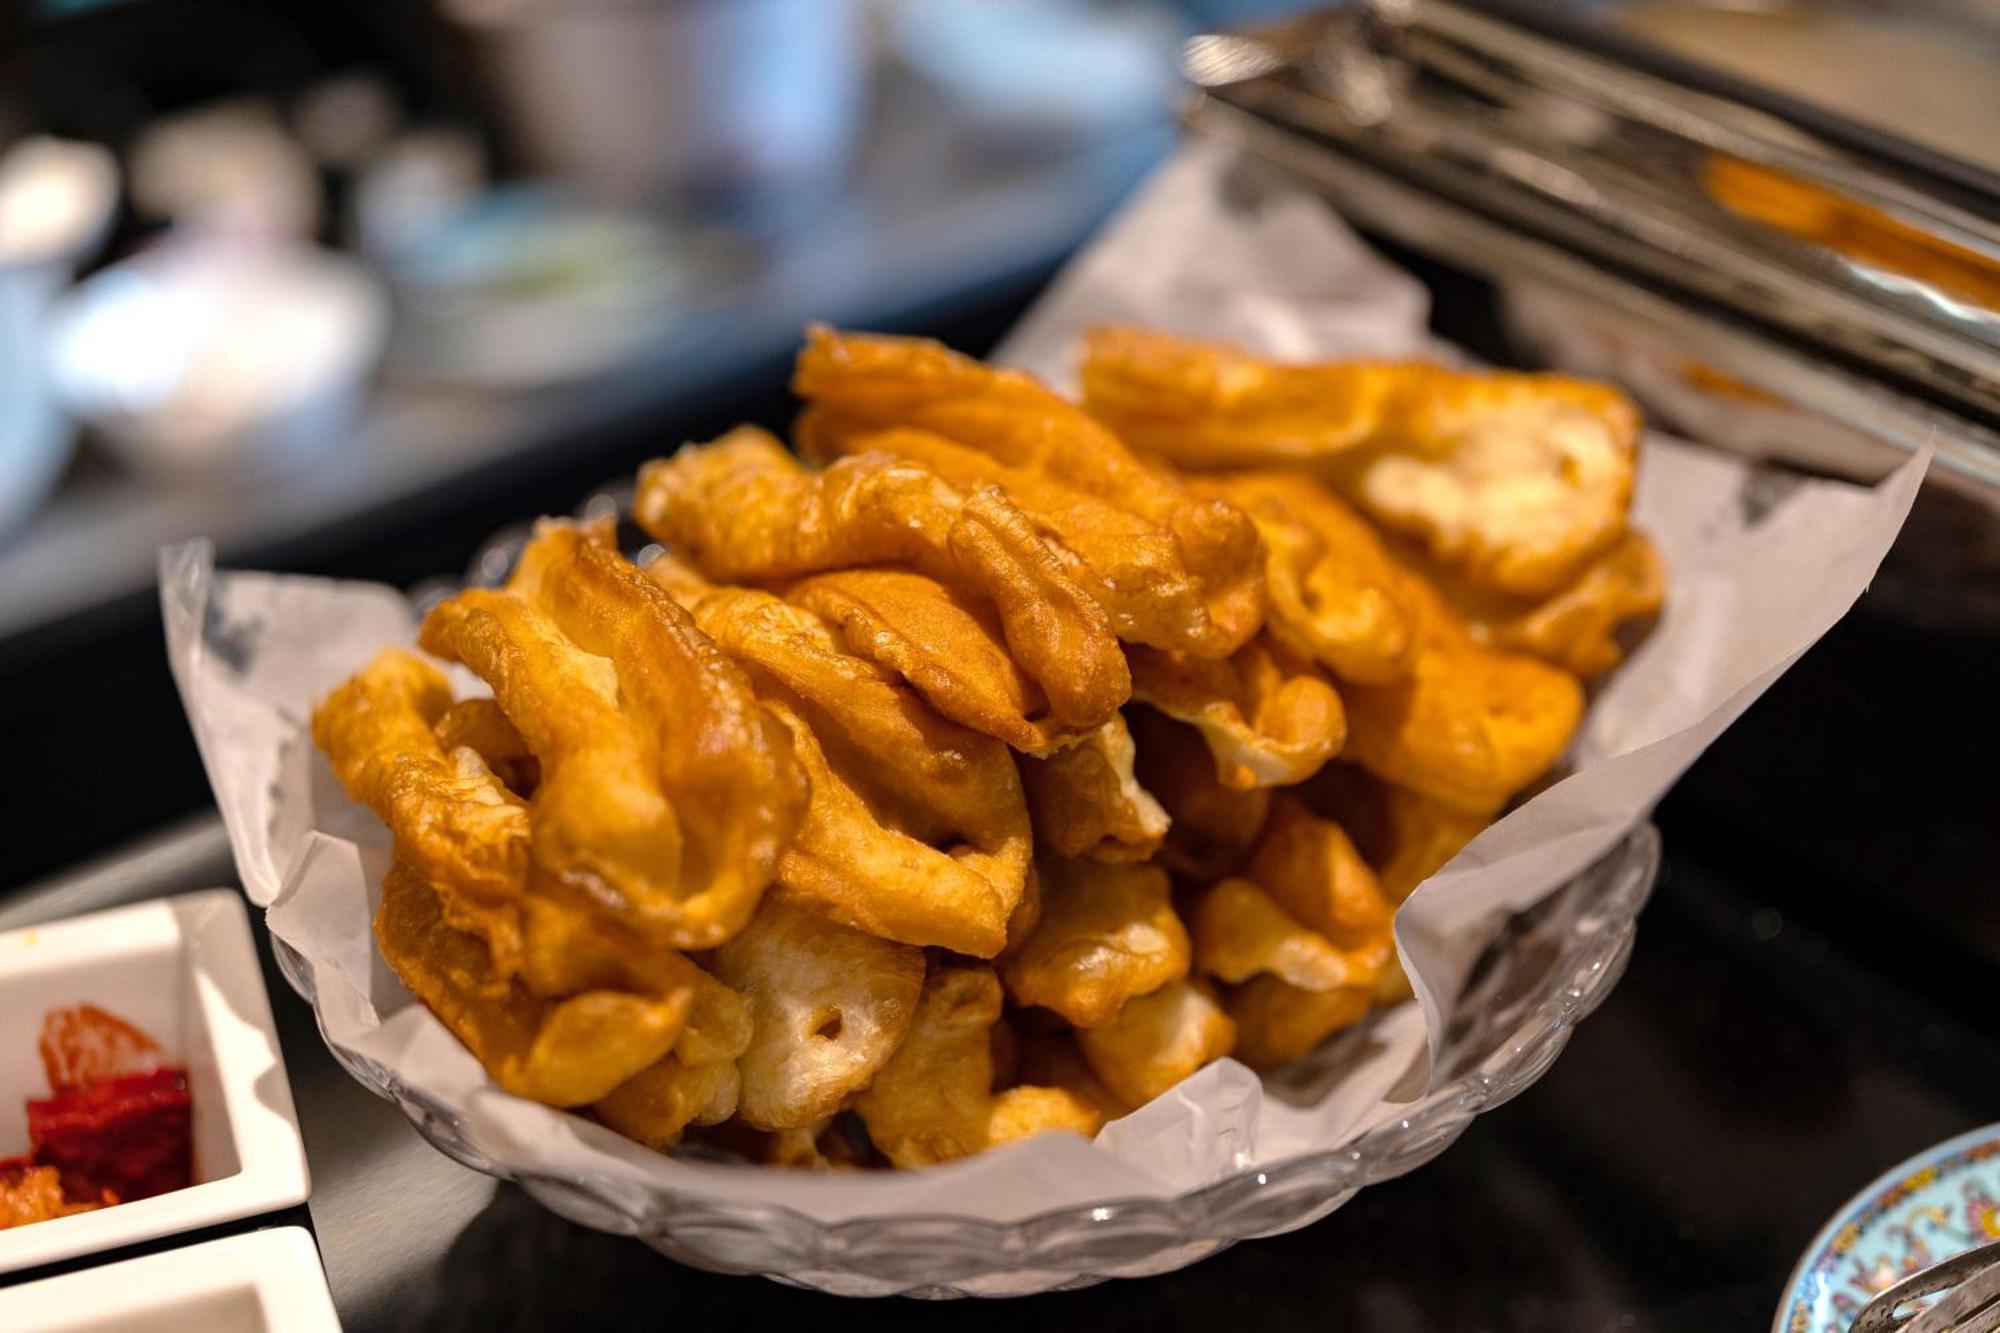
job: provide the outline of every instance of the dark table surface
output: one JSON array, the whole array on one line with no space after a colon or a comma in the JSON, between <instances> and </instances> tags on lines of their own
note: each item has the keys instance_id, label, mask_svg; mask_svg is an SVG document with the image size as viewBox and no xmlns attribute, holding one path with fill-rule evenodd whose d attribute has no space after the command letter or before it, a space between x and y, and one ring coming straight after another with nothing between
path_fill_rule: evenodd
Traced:
<instances>
[{"instance_id":1,"label":"dark table surface","mask_svg":"<svg viewBox=\"0 0 2000 1333\"><path fill-rule=\"evenodd\" d=\"M1989 1018L2000 970L1995 942L1946 919L1974 920L1990 889L1996 806L1987 758L2000 738L1990 698L1992 642L1924 632L1864 613L1836 629L1694 769L1660 811L1667 863L1625 978L1540 1084L1475 1124L1444 1156L1295 1234L1243 1244L1179 1274L1014 1302L963 1302L948 1313L955 1326L1132 1328L1603 1329L1713 1330L1766 1327L1797 1255L1831 1211L1870 1178L1920 1148L2000 1117L2000 1041ZM631 1241L588 1232L429 1150L394 1110L350 1082L321 1047L309 1010L268 972L316 1185L308 1213L349 1331L918 1325L943 1313L917 1301L852 1301L687 1270ZM232 879L216 826L197 821L147 849L0 904L0 926Z\"/></svg>"}]
</instances>

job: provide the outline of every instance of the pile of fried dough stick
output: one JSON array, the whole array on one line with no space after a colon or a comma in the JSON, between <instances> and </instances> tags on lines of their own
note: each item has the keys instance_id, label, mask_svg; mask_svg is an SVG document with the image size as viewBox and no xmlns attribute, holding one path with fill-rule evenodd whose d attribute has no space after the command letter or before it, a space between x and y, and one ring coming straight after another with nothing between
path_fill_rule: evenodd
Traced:
<instances>
[{"instance_id":1,"label":"pile of fried dough stick","mask_svg":"<svg viewBox=\"0 0 2000 1333\"><path fill-rule=\"evenodd\" d=\"M581 1113L655 1149L695 1138L767 1163L828 1168L938 1164L1049 1129L1089 1134L1225 1054L1268 1070L1408 994L1390 933L1395 906L1561 757L1585 706L1584 680L1612 669L1664 596L1660 560L1628 520L1639 418L1616 390L1559 377L1372 362L1290 366L1137 328L1102 328L1086 339L1080 405L1023 373L986 366L927 341L812 330L797 365L795 451L749 427L646 466L634 517L656 544L628 560L608 530L545 520L504 588L463 590L424 617L418 654L393 646L317 706L313 732L350 796L381 814L397 848L375 924L382 955L509 1092ZM493 693L458 699L433 658L464 665Z\"/></svg>"}]
</instances>

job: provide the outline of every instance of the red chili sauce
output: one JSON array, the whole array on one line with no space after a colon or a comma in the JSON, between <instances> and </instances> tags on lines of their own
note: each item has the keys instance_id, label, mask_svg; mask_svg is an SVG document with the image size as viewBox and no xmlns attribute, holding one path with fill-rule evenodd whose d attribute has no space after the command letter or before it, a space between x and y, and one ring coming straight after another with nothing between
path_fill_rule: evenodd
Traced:
<instances>
[{"instance_id":1,"label":"red chili sauce","mask_svg":"<svg viewBox=\"0 0 2000 1333\"><path fill-rule=\"evenodd\" d=\"M191 1109L186 1070L163 1063L160 1046L136 1027L90 1004L50 1011L38 1046L52 1095L26 1102L31 1151L0 1160L0 1229L158 1195L190 1185L192 1170Z\"/></svg>"}]
</instances>

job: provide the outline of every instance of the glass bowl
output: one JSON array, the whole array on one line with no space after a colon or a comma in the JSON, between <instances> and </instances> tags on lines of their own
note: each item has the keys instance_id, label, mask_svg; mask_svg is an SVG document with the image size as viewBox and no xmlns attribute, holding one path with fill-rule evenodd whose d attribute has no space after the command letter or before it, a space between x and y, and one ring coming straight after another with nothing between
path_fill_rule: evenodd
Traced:
<instances>
[{"instance_id":1,"label":"glass bowl","mask_svg":"<svg viewBox=\"0 0 2000 1333\"><path fill-rule=\"evenodd\" d=\"M1404 1175L1444 1151L1478 1114L1503 1104L1542 1076L1567 1044L1574 1025L1602 1002L1624 969L1640 912L1658 876L1658 830L1642 823L1593 864L1523 912L1498 922L1455 1001L1447 1006L1430 1093L1336 1149L1244 1169L1178 1196L1112 1198L1003 1223L944 1213L874 1216L827 1223L779 1205L692 1195L661 1179L636 1198L631 1185L555 1174L480 1149L453 1108L403 1083L381 1065L328 1043L336 1059L364 1086L401 1107L418 1131L440 1151L474 1170L515 1182L549 1209L581 1225L638 1239L675 1260L709 1271L756 1275L840 1295L941 1297L1026 1295L1178 1270L1242 1240L1295 1230L1328 1215L1365 1186ZM458 578L438 578L410 592L419 613L465 586L499 586L510 573L534 526L521 522L492 535ZM576 512L580 519L620 522L620 545L641 560L648 539L630 523L630 485L594 494ZM1364 1023L1273 1076L1273 1082L1322 1085ZM296 991L319 1010L309 969L284 940L272 937L280 968Z\"/></svg>"},{"instance_id":2,"label":"glass bowl","mask_svg":"<svg viewBox=\"0 0 2000 1333\"><path fill-rule=\"evenodd\" d=\"M1622 970L1659 867L1659 834L1649 823L1635 828L1605 856L1533 907L1502 922L1448 1012L1431 1093L1408 1104L1401 1116L1328 1151L1242 1171L1176 1197L1109 1199L1001 1224L942 1213L821 1222L784 1207L687 1195L662 1182L642 1195L587 1178L560 1178L476 1150L453 1109L401 1084L383 1067L332 1047L335 1056L360 1083L397 1105L437 1149L472 1169L516 1182L545 1206L582 1226L633 1237L683 1263L715 1272L755 1274L840 1295L1010 1296L1087 1286L1111 1277L1152 1276L1185 1267L1240 1240L1292 1231L1327 1215L1364 1187L1411 1172L1444 1150L1481 1113L1505 1103L1539 1078L1563 1050L1575 1025L1607 996ZM308 967L282 940L274 939L280 968L296 990L318 1008ZM1339 1038L1299 1063L1303 1072L1339 1057Z\"/></svg>"}]
</instances>

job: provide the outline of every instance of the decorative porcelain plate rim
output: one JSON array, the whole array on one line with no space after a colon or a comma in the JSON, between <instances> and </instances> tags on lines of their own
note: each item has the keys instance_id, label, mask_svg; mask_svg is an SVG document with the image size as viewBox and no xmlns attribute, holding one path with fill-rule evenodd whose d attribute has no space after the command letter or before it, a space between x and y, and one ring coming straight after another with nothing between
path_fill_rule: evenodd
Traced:
<instances>
[{"instance_id":1,"label":"decorative porcelain plate rim","mask_svg":"<svg viewBox=\"0 0 2000 1333\"><path fill-rule=\"evenodd\" d=\"M1808 1243L1789 1276L1771 1325L1772 1333L1790 1333L1803 1326L1794 1321L1808 1315L1809 1296L1804 1289L1836 1237L1886 1194L1903 1187L1910 1177L1924 1171L1936 1171L1942 1162L1966 1155L1978 1147L1993 1147L2000 1158L2000 1121L1960 1133L1916 1153L1878 1175L1844 1201Z\"/></svg>"}]
</instances>

